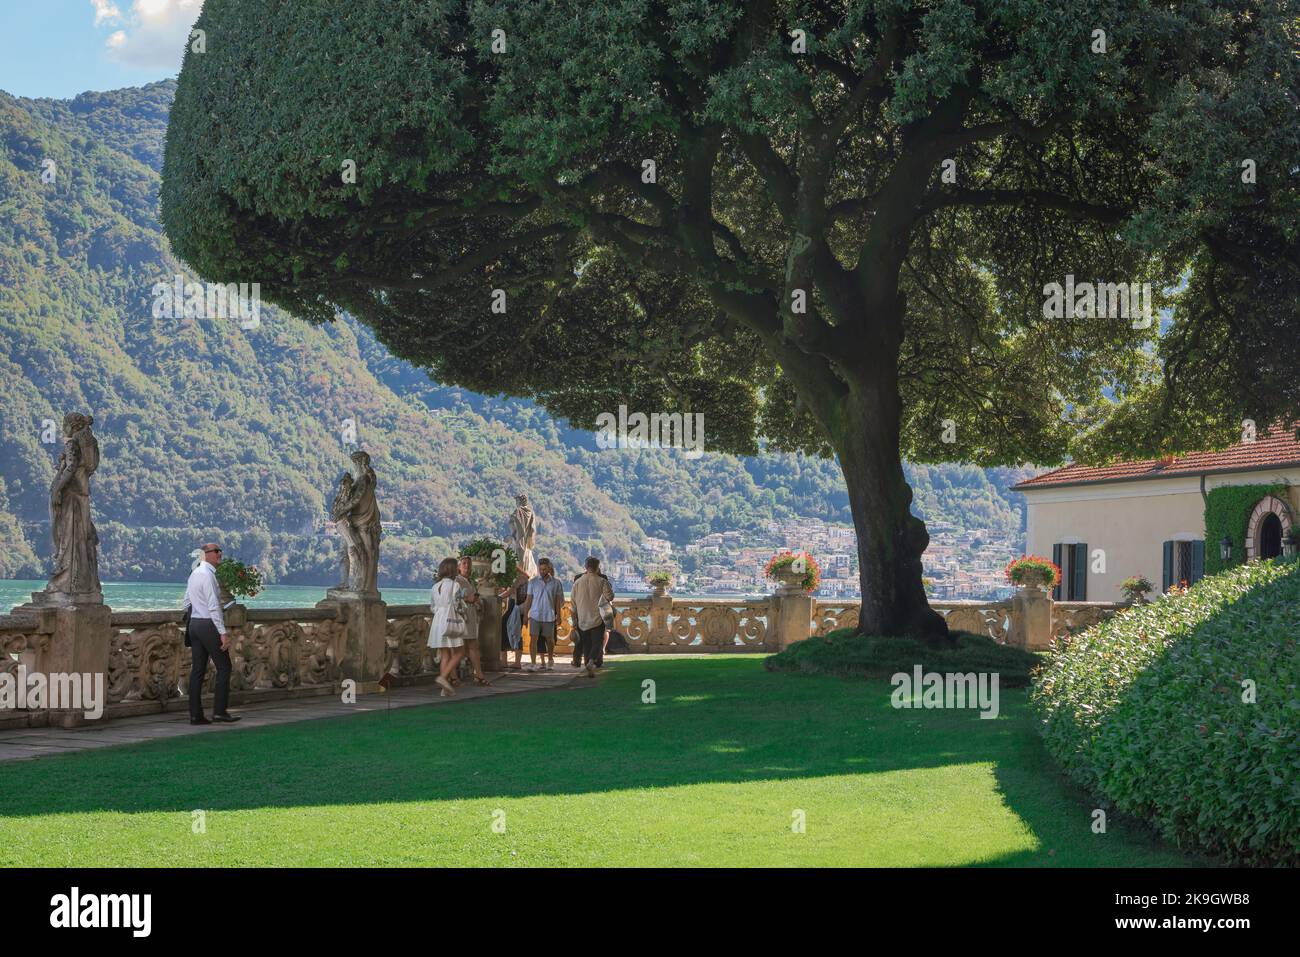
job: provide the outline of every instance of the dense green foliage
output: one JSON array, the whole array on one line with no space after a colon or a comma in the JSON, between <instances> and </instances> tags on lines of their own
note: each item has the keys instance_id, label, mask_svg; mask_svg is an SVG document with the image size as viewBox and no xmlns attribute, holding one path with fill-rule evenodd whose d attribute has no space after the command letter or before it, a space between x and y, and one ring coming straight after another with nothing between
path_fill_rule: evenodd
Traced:
<instances>
[{"instance_id":1,"label":"dense green foliage","mask_svg":"<svg viewBox=\"0 0 1300 957\"><path fill-rule=\"evenodd\" d=\"M781 652L766 659L765 666L772 671L857 678L888 677L898 672L909 673L919 663L925 671L945 673L997 672L1001 688L1023 687L1029 683L1031 672L1041 663L1038 655L994 641L989 637L966 632L956 632L956 644L950 648L919 648L915 642L903 638L857 635L850 629L840 629L820 637L816 636L794 643Z\"/></svg>"},{"instance_id":2,"label":"dense green foliage","mask_svg":"<svg viewBox=\"0 0 1300 957\"><path fill-rule=\"evenodd\" d=\"M27 539L21 524L10 510L5 491L4 477L0 475L0 578L23 578L38 579L44 577L42 564L31 544Z\"/></svg>"},{"instance_id":3,"label":"dense green foliage","mask_svg":"<svg viewBox=\"0 0 1300 957\"><path fill-rule=\"evenodd\" d=\"M1004 695L999 720L982 720L970 711L900 711L891 707L889 684L771 675L751 656L713 655L674 660L640 655L612 664L602 679L577 689L403 709L265 728L237 727L146 744L0 764L0 866L502 866L804 866L916 867L920 866L1139 867L1196 863L1134 826L1114 822L1103 838L1089 831L1089 806L1052 771L1022 693ZM190 835L191 812L206 809L207 834ZM657 702L642 703L642 681L656 682ZM792 830L792 809L806 812L806 832ZM489 826L505 814L504 834Z\"/></svg>"},{"instance_id":4,"label":"dense green foliage","mask_svg":"<svg viewBox=\"0 0 1300 957\"><path fill-rule=\"evenodd\" d=\"M985 4L859 0L836 4L626 3L509 4L414 0L312 0L267 19L255 0L218 0L205 8L200 25L221 42L186 61L163 198L176 248L205 275L261 277L296 314L328 320L340 304L372 324L403 355L433 364L443 380L537 396L576 421L621 399L643 408L709 408L716 445L749 452L763 433L797 448L827 450L795 367L817 356L830 376L842 374L852 354L826 352L852 324L845 308L873 304L869 276L908 301L901 365L906 446L917 454L999 461L1059 456L1097 421L1098 386L1121 382L1120 402L1158 386L1162 364L1226 401L1221 369L1194 376L1197 336L1237 328L1214 293L1283 286L1299 201L1293 158L1300 151L1294 11L1287 0L1161 5L1113 0ZM1194 280L1167 300L1189 318L1153 366L1125 323L1042 323L1041 286L1064 275L1174 281L1190 263ZM1202 420L1195 434L1164 427L1140 444L1196 442L1225 417L1188 393L1178 425ZM515 317L477 333L493 285L518 296ZM774 315L801 278L815 289L807 318ZM586 359L594 343L605 357L599 381L554 374ZM840 303L831 254L864 283L860 297ZM812 255L788 254L792 231L812 238ZM875 228L907 229L912 245L892 246ZM939 162L955 159L957 182L939 182ZM940 438L940 418L957 422L955 442ZM436 298L443 329L421 322ZM643 156L656 159L656 180L641 177ZM1120 250L1116 225L1145 259ZM1256 396L1244 403L1274 414L1280 407ZM807 35L807 51L790 48L794 29ZM1245 158L1256 165L1251 182L1240 181ZM444 324L477 331L462 342ZM347 160L357 164L355 183L341 175Z\"/></svg>"},{"instance_id":5,"label":"dense green foliage","mask_svg":"<svg viewBox=\"0 0 1300 957\"><path fill-rule=\"evenodd\" d=\"M105 454L92 493L105 580L176 580L184 577L197 543L218 538L231 556L261 567L270 583L332 584L338 577L336 540L316 532L345 456L339 435L345 418L355 418L361 443L376 457L384 519L402 522L402 531L384 533L380 580L387 585L428 585L438 558L453 554L467 535L504 532L515 491L527 486L543 521L543 543L561 565L573 569L591 549L607 558L627 555L642 532L682 543L712 531L764 529L770 521L804 515L851 522L842 476L834 463L799 453L746 458L711 453L694 460L635 449L598 450L590 434L564 427L533 402L484 396L441 384L389 353L366 328L347 322L319 330L294 323L270 306L255 331L217 320L153 319L150 286L185 269L170 256L156 217L157 171L174 83L57 101L0 98L0 368L6 385L0 397L0 577L43 579L48 551L48 486L58 446L41 442L42 422L75 407L93 412ZM1004 487L1028 471L923 466L915 474L918 514L959 526L1019 530L1024 503ZM41 161L48 154L59 164L55 184L40 183Z\"/></svg>"},{"instance_id":6,"label":"dense green foliage","mask_svg":"<svg viewBox=\"0 0 1300 957\"><path fill-rule=\"evenodd\" d=\"M920 577L926 531L913 517L899 457L999 464L1135 451L1153 444L1197 442L1254 401L1231 378L1206 371L1207 389L1183 389L1175 416L1142 415L1139 399L1164 388L1167 368L1188 375L1188 337L1162 351L1159 325L1104 308L1064 320L1043 308L1049 283L1149 284L1147 310L1190 308L1187 290L1285 290L1295 179L1297 65L1289 0L1158 4L1145 0L842 0L834 3L629 0L512 3L489 0L304 0L267 15L262 0L211 0L199 19L209 51L186 54L167 142L161 213L177 252L207 278L261 280L270 298L301 318L327 323L343 310L368 326L399 356L429 368L440 381L532 398L580 428L617 409L705 414L708 447L750 455L766 447L839 456L857 532L864 630L944 641L944 621L926 608ZM1221 256L1235 216L1278 234L1246 255ZM1231 336L1241 316L1191 306L1205 335ZM1230 175L1243 157L1262 157L1250 189ZM1178 191L1193 166L1194 211ZM1278 327L1285 307L1257 325Z\"/></svg>"},{"instance_id":7,"label":"dense green foliage","mask_svg":"<svg viewBox=\"0 0 1300 957\"><path fill-rule=\"evenodd\" d=\"M1181 847L1209 852L1235 864L1300 865L1300 598L1300 563L1273 561L1240 566L1195 584L1187 593L1136 607L1078 635L1049 660L1035 681L1030 700L1042 718L1046 745L1073 780L1120 811L1147 819Z\"/></svg>"},{"instance_id":8,"label":"dense green foliage","mask_svg":"<svg viewBox=\"0 0 1300 957\"><path fill-rule=\"evenodd\" d=\"M833 348L855 323L880 320L874 295L903 296L908 304L900 368L907 448L919 455L1001 462L1061 456L1105 383L1139 383L1151 367L1138 347L1152 335L1119 322L1044 322L1041 286L1068 273L1172 284L1202 235L1248 201L1221 176L1241 156L1288 157L1296 140L1284 4L1255 2L1234 13L1206 0L1171 8L1118 0L983 4L855 0L841 4L471 3L454 0L313 0L264 18L256 0L217 0L199 19L213 43L185 61L163 192L164 219L177 250L205 276L262 278L273 298L301 316L329 320L340 306L374 327L397 354L430 364L441 380L533 397L583 425L601 408L706 409L714 447L753 452L761 435L810 451L830 448L798 367L812 363L831 379L844 376L856 351ZM1261 160L1260 186L1288 210L1288 168ZM781 306L802 279L814 299L803 319ZM484 327L492 288L510 293L510 314ZM1177 184L1193 171L1199 205L1193 218L1181 207ZM596 378L562 374L595 352L608 357ZM1168 258L1142 259L1165 236L1179 244ZM812 238L811 254L788 255L793 232ZM938 179L945 157L961 171L953 189ZM1130 218L1131 251L1118 244L1115 227ZM790 49L793 28L808 35L807 56ZM862 288L851 296L837 283L855 270ZM941 418L957 422L956 442L941 441ZM1106 26L1106 53L1091 50L1097 25ZM876 231L887 227L911 238L899 247ZM656 159L656 181L641 178L643 157ZM491 48L495 29L504 30L506 50ZM355 183L342 176L346 160L357 164ZM1279 121L1250 133L1258 115Z\"/></svg>"},{"instance_id":9,"label":"dense green foliage","mask_svg":"<svg viewBox=\"0 0 1300 957\"><path fill-rule=\"evenodd\" d=\"M1241 564L1245 559L1245 540L1250 514L1261 499L1270 494L1286 497L1286 485L1255 484L1226 486L1211 489L1206 495L1204 511L1205 573L1212 576L1232 565ZM1233 548L1231 560L1225 565L1220 554L1220 543L1225 535L1231 540Z\"/></svg>"},{"instance_id":10,"label":"dense green foliage","mask_svg":"<svg viewBox=\"0 0 1300 957\"><path fill-rule=\"evenodd\" d=\"M1179 82L1169 109L1153 123L1155 189L1152 203L1132 222L1132 232L1148 247L1161 249L1164 260L1188 265L1187 280L1177 296L1173 323L1158 342L1156 373L1120 398L1119 408L1098 410L1110 418L1090 452L1101 446L1130 455L1139 450L1152 454L1232 444L1245 417L1262 424L1300 419L1300 339L1295 336L1300 318L1300 144L1300 9L1293 0L1268 0L1262 3L1190 3L1178 5L1205 18L1206 37L1217 35L1229 41L1198 79Z\"/></svg>"}]
</instances>

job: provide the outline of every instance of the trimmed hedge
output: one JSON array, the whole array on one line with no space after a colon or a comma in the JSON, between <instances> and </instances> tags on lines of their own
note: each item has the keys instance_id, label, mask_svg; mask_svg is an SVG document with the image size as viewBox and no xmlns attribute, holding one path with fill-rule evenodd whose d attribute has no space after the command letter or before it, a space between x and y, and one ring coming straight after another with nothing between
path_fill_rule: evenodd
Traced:
<instances>
[{"instance_id":1,"label":"trimmed hedge","mask_svg":"<svg viewBox=\"0 0 1300 957\"><path fill-rule=\"evenodd\" d=\"M781 652L766 659L765 666L768 671L807 674L819 674L853 678L888 677L899 672L910 672L917 663L925 670L946 673L997 672L1001 688L1027 686L1031 671L1043 661L1038 655L995 642L989 637L966 632L955 632L956 644L953 648L933 649L906 638L859 635L850 627L794 643Z\"/></svg>"},{"instance_id":2,"label":"trimmed hedge","mask_svg":"<svg viewBox=\"0 0 1300 957\"><path fill-rule=\"evenodd\" d=\"M1205 575L1214 575L1228 567L1242 564L1245 559L1245 537L1250 514L1261 499L1270 493L1286 500L1287 486L1283 484L1255 484L1249 485L1218 487L1207 492L1204 510L1205 542ZM1219 543L1226 534L1233 543L1233 559L1226 566L1220 557Z\"/></svg>"},{"instance_id":3,"label":"trimmed hedge","mask_svg":"<svg viewBox=\"0 0 1300 957\"><path fill-rule=\"evenodd\" d=\"M1029 698L1042 719L1045 744L1072 780L1120 811L1148 820L1168 839L1184 848L1207 852L1236 865L1300 865L1300 563L1288 560L1253 563L1201 580L1186 593L1132 608L1076 636L1038 672ZM1256 703L1244 703L1243 680L1255 682Z\"/></svg>"}]
</instances>

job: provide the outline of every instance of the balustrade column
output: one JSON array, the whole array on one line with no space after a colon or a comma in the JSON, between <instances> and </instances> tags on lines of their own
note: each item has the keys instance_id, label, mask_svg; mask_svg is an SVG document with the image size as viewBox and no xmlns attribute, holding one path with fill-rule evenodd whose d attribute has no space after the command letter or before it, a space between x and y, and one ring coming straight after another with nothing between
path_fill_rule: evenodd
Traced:
<instances>
[{"instance_id":1,"label":"balustrade column","mask_svg":"<svg viewBox=\"0 0 1300 957\"><path fill-rule=\"evenodd\" d=\"M48 676L63 674L72 675L90 675L92 681L99 680L106 690L112 637L111 609L102 603L40 609L41 630L50 633L48 651L38 661L38 670ZM50 710L49 723L54 726L72 728L89 723L83 710Z\"/></svg>"},{"instance_id":2,"label":"balustrade column","mask_svg":"<svg viewBox=\"0 0 1300 957\"><path fill-rule=\"evenodd\" d=\"M650 601L650 614L651 626L645 645L646 652L654 650L653 646L671 644L669 632L669 620L672 614L673 602L671 594L651 594Z\"/></svg>"},{"instance_id":3,"label":"balustrade column","mask_svg":"<svg viewBox=\"0 0 1300 957\"><path fill-rule=\"evenodd\" d=\"M800 588L780 585L772 601L775 608L775 626L773 630L776 650L783 650L791 644L808 639L811 635L815 604L815 599Z\"/></svg>"},{"instance_id":4,"label":"balustrade column","mask_svg":"<svg viewBox=\"0 0 1300 957\"><path fill-rule=\"evenodd\" d=\"M1044 650L1050 647L1052 624L1052 600L1048 592L1040 588L1029 587L1018 589L1012 599L1010 628L1008 636L1009 644L1031 651Z\"/></svg>"},{"instance_id":5,"label":"balustrade column","mask_svg":"<svg viewBox=\"0 0 1300 957\"><path fill-rule=\"evenodd\" d=\"M328 598L318 603L317 608L336 608L343 621L343 653L339 664L341 678L355 680L359 692L378 691L378 682L387 667L388 651L386 642L387 626L387 604L381 599L355 594L333 594Z\"/></svg>"}]
</instances>

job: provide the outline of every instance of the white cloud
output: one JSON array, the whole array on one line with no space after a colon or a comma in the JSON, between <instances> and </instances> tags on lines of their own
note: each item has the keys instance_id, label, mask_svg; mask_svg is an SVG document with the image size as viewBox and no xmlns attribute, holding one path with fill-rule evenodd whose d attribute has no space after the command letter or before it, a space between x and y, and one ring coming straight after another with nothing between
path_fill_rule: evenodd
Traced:
<instances>
[{"instance_id":1,"label":"white cloud","mask_svg":"<svg viewBox=\"0 0 1300 957\"><path fill-rule=\"evenodd\" d=\"M133 0L129 14L124 15L112 0L90 0L95 12L95 25L110 24L121 27L106 37L105 45L111 58L129 66L151 68L179 68L192 25L201 11L204 0Z\"/></svg>"},{"instance_id":2,"label":"white cloud","mask_svg":"<svg viewBox=\"0 0 1300 957\"><path fill-rule=\"evenodd\" d=\"M95 26L105 22L114 23L119 21L121 17L120 9L110 0L89 0L95 12Z\"/></svg>"}]
</instances>

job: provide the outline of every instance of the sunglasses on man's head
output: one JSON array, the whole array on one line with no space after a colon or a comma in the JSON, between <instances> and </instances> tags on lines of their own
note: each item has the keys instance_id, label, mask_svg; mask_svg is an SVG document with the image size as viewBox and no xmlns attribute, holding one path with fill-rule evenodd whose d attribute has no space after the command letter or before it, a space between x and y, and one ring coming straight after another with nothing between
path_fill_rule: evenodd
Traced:
<instances>
[{"instance_id":1,"label":"sunglasses on man's head","mask_svg":"<svg viewBox=\"0 0 1300 957\"><path fill-rule=\"evenodd\" d=\"M205 549L205 554L210 553L215 553L222 554L222 549L220 548Z\"/></svg>"}]
</instances>

